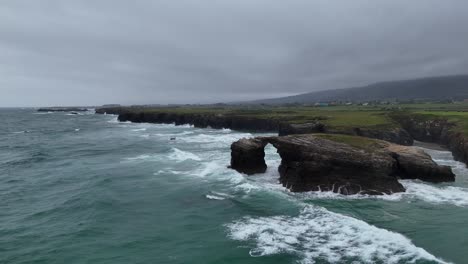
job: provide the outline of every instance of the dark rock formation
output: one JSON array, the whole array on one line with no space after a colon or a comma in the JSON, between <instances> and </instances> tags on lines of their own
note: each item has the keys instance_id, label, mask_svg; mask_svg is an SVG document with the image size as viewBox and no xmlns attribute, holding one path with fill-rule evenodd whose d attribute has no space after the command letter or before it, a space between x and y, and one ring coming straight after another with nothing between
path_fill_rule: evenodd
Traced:
<instances>
[{"instance_id":1,"label":"dark rock formation","mask_svg":"<svg viewBox=\"0 0 468 264\"><path fill-rule=\"evenodd\" d=\"M288 135L301 134L320 133L324 133L326 129L325 124L324 124L319 121L315 121L315 122L299 124L283 124L279 127L279 131L278 132L279 136L284 136Z\"/></svg>"},{"instance_id":2,"label":"dark rock formation","mask_svg":"<svg viewBox=\"0 0 468 264\"><path fill-rule=\"evenodd\" d=\"M358 128L354 128L352 133L345 133L345 134L365 137L383 140L389 142L407 146L411 146L414 142L412 137L406 130L399 128L389 129L385 130L381 129L377 130L378 129Z\"/></svg>"},{"instance_id":3,"label":"dark rock formation","mask_svg":"<svg viewBox=\"0 0 468 264\"><path fill-rule=\"evenodd\" d=\"M452 172L450 167L437 165L427 153L420 149L404 147L397 145L389 145L387 148L395 159L399 176L404 179L418 179L434 183L454 181L454 175Z\"/></svg>"},{"instance_id":4,"label":"dark rock formation","mask_svg":"<svg viewBox=\"0 0 468 264\"><path fill-rule=\"evenodd\" d=\"M252 139L242 139L234 143L231 147L232 151L231 168L243 173L251 174L264 172L266 168L264 157L264 146L269 143L275 146L282 160L279 169L281 184L294 192L317 191L330 191L347 195L360 193L365 194L387 194L406 191L397 179L419 179L432 182L453 181L455 177L450 168L446 166L439 166L424 152L415 148L395 145L384 141L370 139L366 147L357 147L350 144L338 142L322 138L318 135L307 134L278 137L260 137ZM347 136L347 140L353 140L360 137Z\"/></svg>"},{"instance_id":5,"label":"dark rock formation","mask_svg":"<svg viewBox=\"0 0 468 264\"><path fill-rule=\"evenodd\" d=\"M272 119L257 118L252 116L211 114L201 114L145 111L144 109L140 109L121 107L113 107L111 108L102 108L96 109L96 113L101 114L119 114L118 121L129 121L137 123L160 123L180 125L188 124L200 128L225 128L255 132L277 132L281 136L300 134L321 133L340 134L355 135L384 140L394 143L404 145L413 145L412 137L403 129L378 129L360 128L338 129L326 126L320 119L312 122L301 124L291 124Z\"/></svg>"},{"instance_id":6,"label":"dark rock formation","mask_svg":"<svg viewBox=\"0 0 468 264\"><path fill-rule=\"evenodd\" d=\"M41 112L84 112L89 110L85 108L67 107L54 107L52 108L40 108L36 111Z\"/></svg>"},{"instance_id":7,"label":"dark rock formation","mask_svg":"<svg viewBox=\"0 0 468 264\"><path fill-rule=\"evenodd\" d=\"M397 113L392 115L393 119L401 124L402 127L409 132L414 139L425 142L437 143L446 146L452 153L455 159L468 165L468 137L463 133L456 130L456 124L449 121L443 118L432 118L422 115L403 113Z\"/></svg>"},{"instance_id":8,"label":"dark rock formation","mask_svg":"<svg viewBox=\"0 0 468 264\"><path fill-rule=\"evenodd\" d=\"M99 114L103 111L108 114L118 113L119 115L118 120L123 122L125 121L129 121L137 123L157 123L181 125L188 124L200 128L205 128L209 127L218 129L227 128L237 130L247 130L253 132L277 132L280 124L278 120L261 119L253 117L244 116L212 114L169 113L162 112L130 111L126 111L125 109L119 110L109 111L105 109L100 109Z\"/></svg>"},{"instance_id":9,"label":"dark rock formation","mask_svg":"<svg viewBox=\"0 0 468 264\"><path fill-rule=\"evenodd\" d=\"M231 167L242 173L248 174L263 173L266 171L267 167L264 158L265 157L264 148L267 142L259 139L242 139L231 145L231 151L232 155L231 160Z\"/></svg>"},{"instance_id":10,"label":"dark rock formation","mask_svg":"<svg viewBox=\"0 0 468 264\"><path fill-rule=\"evenodd\" d=\"M383 140L394 143L408 146L413 144L413 139L409 133L405 130L400 128L388 129L381 129L359 128L359 127L347 129L338 129L329 127L317 120L316 122L300 124L282 124L279 128L279 135L282 136L300 134L322 133L337 134L342 134L360 136L377 139Z\"/></svg>"}]
</instances>

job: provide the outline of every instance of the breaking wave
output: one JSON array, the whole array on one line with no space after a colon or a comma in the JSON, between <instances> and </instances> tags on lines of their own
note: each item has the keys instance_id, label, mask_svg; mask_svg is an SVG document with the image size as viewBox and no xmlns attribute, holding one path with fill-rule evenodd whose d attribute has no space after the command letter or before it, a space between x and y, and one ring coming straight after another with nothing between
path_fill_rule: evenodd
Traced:
<instances>
[{"instance_id":1,"label":"breaking wave","mask_svg":"<svg viewBox=\"0 0 468 264\"><path fill-rule=\"evenodd\" d=\"M457 187L455 186L450 186L438 187L417 181L407 180L403 180L399 182L401 182L406 189L406 192L402 195L418 199L427 202L435 204L449 204L458 206L463 207L468 206L468 188Z\"/></svg>"},{"instance_id":2,"label":"breaking wave","mask_svg":"<svg viewBox=\"0 0 468 264\"><path fill-rule=\"evenodd\" d=\"M167 157L175 161L179 162L187 160L201 161L201 158L195 154L190 152L181 150L177 148L172 148L172 152Z\"/></svg>"},{"instance_id":3,"label":"breaking wave","mask_svg":"<svg viewBox=\"0 0 468 264\"><path fill-rule=\"evenodd\" d=\"M423 249L416 246L407 238L403 235L379 228L357 219L330 212L324 208L308 205L296 216L247 217L226 225L232 239L242 241L252 241L256 244L250 251L250 256L264 256L283 253L298 255L301 259L301 263L316 263L316 261L326 261L332 263L344 262L369 263L381 262L386 263L395 263L408 262L413 263L419 260L431 261L437 263L445 263L444 261L435 257Z\"/></svg>"},{"instance_id":4,"label":"breaking wave","mask_svg":"<svg viewBox=\"0 0 468 264\"><path fill-rule=\"evenodd\" d=\"M206 198L212 200L225 200L225 198L223 197L218 196L214 195L210 195L209 194L205 195Z\"/></svg>"}]
</instances>

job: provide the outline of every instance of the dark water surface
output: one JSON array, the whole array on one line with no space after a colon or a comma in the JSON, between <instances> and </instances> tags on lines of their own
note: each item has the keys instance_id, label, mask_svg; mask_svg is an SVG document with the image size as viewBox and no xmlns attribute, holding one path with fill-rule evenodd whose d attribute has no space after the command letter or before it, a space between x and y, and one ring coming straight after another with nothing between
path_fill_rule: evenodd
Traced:
<instances>
[{"instance_id":1,"label":"dark water surface","mask_svg":"<svg viewBox=\"0 0 468 264\"><path fill-rule=\"evenodd\" d=\"M329 193L294 194L283 189L277 182L278 175L275 169L280 160L273 147L268 148L267 159L270 167L266 174L247 177L226 168L230 159L230 142L253 134L224 130L200 129L184 126L118 123L115 116L96 115L89 113L82 115L68 115L64 113L36 113L31 109L2 109L0 113L2 124L0 128L0 263L233 263L441 263L445 262L468 263L468 171L463 164L453 161L449 152L433 150L429 151L439 163L453 166L457 174L457 182L449 184L435 185L414 181L403 181L408 193L382 197L351 196L347 197ZM177 137L177 141L170 141L170 137Z\"/></svg>"}]
</instances>

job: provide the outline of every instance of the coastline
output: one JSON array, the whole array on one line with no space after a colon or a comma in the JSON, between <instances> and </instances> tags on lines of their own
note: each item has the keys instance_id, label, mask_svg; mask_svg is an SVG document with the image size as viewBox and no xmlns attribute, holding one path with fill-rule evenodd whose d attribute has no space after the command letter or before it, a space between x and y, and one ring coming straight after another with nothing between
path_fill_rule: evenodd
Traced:
<instances>
[{"instance_id":1,"label":"coastline","mask_svg":"<svg viewBox=\"0 0 468 264\"><path fill-rule=\"evenodd\" d=\"M457 124L439 116L426 116L409 112L387 112L389 119L387 126L371 127L366 125L364 121L344 126L327 124L327 120L319 120L323 117L314 117L301 123L294 123L287 119L279 119L259 117L253 113L219 113L213 110L197 113L190 113L189 108L185 111L176 111L172 109L158 108L146 108L114 107L112 108L96 108L96 114L113 114L118 115L118 120L122 122L171 124L180 125L192 125L198 128L205 128L210 127L216 129L226 128L240 131L259 132L274 132L281 136L319 133L353 135L382 140L397 144L409 146L414 145L414 140L426 143L435 143L445 147L453 153L455 159L468 165L468 137L462 132L456 131Z\"/></svg>"}]
</instances>

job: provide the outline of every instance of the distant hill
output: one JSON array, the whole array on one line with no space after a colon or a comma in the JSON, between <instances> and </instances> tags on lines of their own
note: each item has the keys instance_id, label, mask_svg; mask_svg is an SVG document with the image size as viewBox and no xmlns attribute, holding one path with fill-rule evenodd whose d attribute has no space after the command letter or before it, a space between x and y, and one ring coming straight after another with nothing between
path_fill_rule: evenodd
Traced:
<instances>
[{"instance_id":1,"label":"distant hill","mask_svg":"<svg viewBox=\"0 0 468 264\"><path fill-rule=\"evenodd\" d=\"M409 80L382 82L360 87L320 91L286 97L253 101L248 103L261 104L277 104L300 103L333 102L331 101L349 101L358 102L380 100L404 100L419 99L423 100L464 99L468 99L468 75L458 75L456 76L433 77Z\"/></svg>"}]
</instances>

